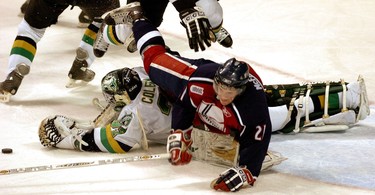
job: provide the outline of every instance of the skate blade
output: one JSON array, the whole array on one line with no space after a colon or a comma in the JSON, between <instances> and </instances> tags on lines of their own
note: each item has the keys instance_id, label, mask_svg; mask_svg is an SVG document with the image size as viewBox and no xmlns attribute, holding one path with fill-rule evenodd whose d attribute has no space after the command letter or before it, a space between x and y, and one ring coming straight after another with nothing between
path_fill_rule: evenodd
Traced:
<instances>
[{"instance_id":1,"label":"skate blade","mask_svg":"<svg viewBox=\"0 0 375 195\"><path fill-rule=\"evenodd\" d=\"M88 82L80 80L69 79L68 83L64 86L67 88L73 88L78 87L85 86L89 83Z\"/></svg>"},{"instance_id":2,"label":"skate blade","mask_svg":"<svg viewBox=\"0 0 375 195\"><path fill-rule=\"evenodd\" d=\"M210 184L210 188L213 189L215 189L216 183L218 179L217 177L216 179L212 180Z\"/></svg>"},{"instance_id":3,"label":"skate blade","mask_svg":"<svg viewBox=\"0 0 375 195\"><path fill-rule=\"evenodd\" d=\"M83 23L79 22L77 25L77 28L86 28L91 24L89 23Z\"/></svg>"},{"instance_id":4,"label":"skate blade","mask_svg":"<svg viewBox=\"0 0 375 195\"><path fill-rule=\"evenodd\" d=\"M0 102L5 103L10 101L10 98L11 94L6 92L4 93L6 94L0 94Z\"/></svg>"}]
</instances>

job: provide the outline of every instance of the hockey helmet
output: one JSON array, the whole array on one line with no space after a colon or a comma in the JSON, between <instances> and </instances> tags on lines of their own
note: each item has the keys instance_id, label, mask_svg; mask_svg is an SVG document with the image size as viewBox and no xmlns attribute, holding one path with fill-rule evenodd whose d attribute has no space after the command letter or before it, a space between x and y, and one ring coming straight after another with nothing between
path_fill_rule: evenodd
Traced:
<instances>
[{"instance_id":1,"label":"hockey helmet","mask_svg":"<svg viewBox=\"0 0 375 195\"><path fill-rule=\"evenodd\" d=\"M232 59L227 60L217 71L215 74L214 79L216 85L219 84L223 85L227 87L232 87L238 89L240 89L240 93L241 92L246 88L246 85L249 81L249 77L250 77L248 64L242 61L239 61L234 58L230 58Z\"/></svg>"},{"instance_id":2,"label":"hockey helmet","mask_svg":"<svg viewBox=\"0 0 375 195\"><path fill-rule=\"evenodd\" d=\"M131 100L135 99L140 91L142 86L142 82L138 74L135 70L128 68L124 68L122 69L118 69L110 72L104 76L101 82L102 92L105 99L107 103L114 105L116 110L119 110L126 105L131 103Z\"/></svg>"}]
</instances>

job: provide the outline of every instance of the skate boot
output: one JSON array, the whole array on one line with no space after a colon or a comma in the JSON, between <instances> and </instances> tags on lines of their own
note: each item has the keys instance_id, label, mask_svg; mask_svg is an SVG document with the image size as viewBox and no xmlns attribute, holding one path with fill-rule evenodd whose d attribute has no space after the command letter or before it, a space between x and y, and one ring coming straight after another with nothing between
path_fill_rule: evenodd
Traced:
<instances>
[{"instance_id":1,"label":"skate boot","mask_svg":"<svg viewBox=\"0 0 375 195\"><path fill-rule=\"evenodd\" d=\"M103 33L104 28L105 24L106 23L102 22L101 26L97 34L95 41L93 45L93 51L95 56L99 58L103 57L106 52L107 51L109 47L109 43L108 43L104 40Z\"/></svg>"},{"instance_id":2,"label":"skate boot","mask_svg":"<svg viewBox=\"0 0 375 195\"><path fill-rule=\"evenodd\" d=\"M78 27L81 28L87 28L92 21L92 19L86 14L82 11L81 12L79 15L78 20L79 20Z\"/></svg>"},{"instance_id":3,"label":"skate boot","mask_svg":"<svg viewBox=\"0 0 375 195\"><path fill-rule=\"evenodd\" d=\"M357 80L358 84L359 82L360 94L360 99L359 108L357 116L357 121L365 119L366 117L370 115L370 111L368 97L365 83L364 79L360 74Z\"/></svg>"},{"instance_id":4,"label":"skate boot","mask_svg":"<svg viewBox=\"0 0 375 195\"><path fill-rule=\"evenodd\" d=\"M88 69L88 64L86 60L88 57L88 52L83 49L79 47L76 51L76 57L70 70L68 74L69 80L68 84L65 86L68 88L75 87L78 83L79 85L78 80L79 81L83 82L80 84L86 84L92 80L93 80L95 76L95 72L91 71L93 70Z\"/></svg>"},{"instance_id":5,"label":"skate boot","mask_svg":"<svg viewBox=\"0 0 375 195\"><path fill-rule=\"evenodd\" d=\"M11 95L15 95L21 83L24 76L28 74L30 70L30 66L27 65L23 63L21 63L16 66L16 69L11 72L10 73L7 77L5 81L1 82L0 83L0 102L9 102L10 98Z\"/></svg>"},{"instance_id":6,"label":"skate boot","mask_svg":"<svg viewBox=\"0 0 375 195\"><path fill-rule=\"evenodd\" d=\"M131 34L126 40L124 44L126 47L128 52L129 51L131 53L135 53L133 52L137 51L137 47L136 42L134 36L134 35L132 32Z\"/></svg>"},{"instance_id":7,"label":"skate boot","mask_svg":"<svg viewBox=\"0 0 375 195\"><path fill-rule=\"evenodd\" d=\"M82 150L82 145L87 146L89 145L81 139L86 133L90 133L94 128L93 124L89 122L85 122L76 120L60 115L51 116L44 119L41 123L39 127L39 138L42 145L46 147L54 147L67 149Z\"/></svg>"},{"instance_id":8,"label":"skate boot","mask_svg":"<svg viewBox=\"0 0 375 195\"><path fill-rule=\"evenodd\" d=\"M364 79L360 74L356 82L352 82L347 85L346 98L346 107L350 109L350 110L354 110L356 115L356 122L357 122L366 118L370 113L368 97Z\"/></svg>"},{"instance_id":9,"label":"skate boot","mask_svg":"<svg viewBox=\"0 0 375 195\"><path fill-rule=\"evenodd\" d=\"M134 2L126 5L113 10L109 12L108 13L104 19L105 23L109 25L124 24L132 25L134 21L138 19L143 18L143 12L141 6L139 2Z\"/></svg>"},{"instance_id":10,"label":"skate boot","mask_svg":"<svg viewBox=\"0 0 375 195\"><path fill-rule=\"evenodd\" d=\"M105 56L104 55L108 49L110 44L108 43L111 43L115 45L124 45L130 53L134 53L137 49L136 43L133 32L130 30L130 34L128 31L122 31L124 28L129 29L131 28L131 26L125 25L123 25L127 27L121 28L110 28L105 26L107 25L103 22L97 34L97 37L94 43L93 48L94 54L95 56L101 58L99 57ZM112 34L115 41L112 41L112 37L103 37L108 34ZM125 37L126 38L121 38L117 36L121 34L121 37Z\"/></svg>"},{"instance_id":11,"label":"skate boot","mask_svg":"<svg viewBox=\"0 0 375 195\"><path fill-rule=\"evenodd\" d=\"M227 48L231 47L233 43L233 41L229 33L225 28L222 27L216 31L215 29L214 32L216 37L216 41L221 45Z\"/></svg>"},{"instance_id":12,"label":"skate boot","mask_svg":"<svg viewBox=\"0 0 375 195\"><path fill-rule=\"evenodd\" d=\"M23 16L24 15L29 4L30 0L26 0L22 5L20 9L21 12L20 12L19 16Z\"/></svg>"}]
</instances>

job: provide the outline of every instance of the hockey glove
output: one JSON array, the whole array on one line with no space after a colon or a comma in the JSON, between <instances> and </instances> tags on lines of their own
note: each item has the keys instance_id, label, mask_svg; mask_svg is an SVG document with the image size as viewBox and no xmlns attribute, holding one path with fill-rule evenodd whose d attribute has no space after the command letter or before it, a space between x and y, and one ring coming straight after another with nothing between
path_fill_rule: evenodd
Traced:
<instances>
[{"instance_id":1,"label":"hockey glove","mask_svg":"<svg viewBox=\"0 0 375 195\"><path fill-rule=\"evenodd\" d=\"M211 40L215 40L215 36L213 32L210 24L205 14L201 9L200 7L195 7L193 8L187 9L180 12L180 14L181 24L186 28L186 32L189 40L189 44L190 48L195 50L196 52L199 51L199 47L203 52L205 49L205 45L210 48L211 44Z\"/></svg>"},{"instance_id":2,"label":"hockey glove","mask_svg":"<svg viewBox=\"0 0 375 195\"><path fill-rule=\"evenodd\" d=\"M211 188L216 189L214 190L231 191L237 191L245 184L253 185L255 181L251 173L248 169L239 167L232 167L234 168L230 168L222 173L221 173L219 177L211 182Z\"/></svg>"},{"instance_id":3,"label":"hockey glove","mask_svg":"<svg viewBox=\"0 0 375 195\"><path fill-rule=\"evenodd\" d=\"M171 153L171 157L169 160L172 165L180 165L187 164L191 161L192 157L193 156L189 153L188 149L192 143L192 141L187 133L182 132L181 130L177 130L172 134L168 136L167 145L167 152Z\"/></svg>"}]
</instances>

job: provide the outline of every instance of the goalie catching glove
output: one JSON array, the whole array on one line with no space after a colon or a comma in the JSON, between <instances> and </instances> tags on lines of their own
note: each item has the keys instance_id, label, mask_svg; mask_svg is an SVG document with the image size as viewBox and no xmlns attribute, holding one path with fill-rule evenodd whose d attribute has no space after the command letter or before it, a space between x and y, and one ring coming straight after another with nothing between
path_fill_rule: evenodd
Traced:
<instances>
[{"instance_id":1,"label":"goalie catching glove","mask_svg":"<svg viewBox=\"0 0 375 195\"><path fill-rule=\"evenodd\" d=\"M85 134L91 132L94 128L92 122L88 121L83 121L70 118L65 116L59 115L54 115L56 116L51 116L44 119L41 123L39 127L39 138L42 145L46 147L55 147L60 148L71 149L82 150L82 145L87 146L89 145L82 138Z\"/></svg>"},{"instance_id":2,"label":"goalie catching glove","mask_svg":"<svg viewBox=\"0 0 375 195\"><path fill-rule=\"evenodd\" d=\"M210 24L207 17L206 18L205 14L200 7L196 7L192 8L181 11L179 15L181 20L181 24L185 27L187 35L189 40L189 44L190 48L195 50L196 52L199 51L199 47L203 52L205 49L205 45L210 48L211 44L211 40L213 41L215 40L215 36L213 32Z\"/></svg>"},{"instance_id":3,"label":"goalie catching glove","mask_svg":"<svg viewBox=\"0 0 375 195\"><path fill-rule=\"evenodd\" d=\"M193 156L189 153L188 148L191 146L192 142L190 135L191 131L184 133L184 132L180 130L176 130L174 133L168 136L167 145L167 152L171 153L171 157L169 160L172 165L180 165L187 164L191 161L192 157Z\"/></svg>"},{"instance_id":4,"label":"goalie catching glove","mask_svg":"<svg viewBox=\"0 0 375 195\"><path fill-rule=\"evenodd\" d=\"M246 184L253 185L256 180L257 179L254 179L251 173L247 168L239 167L232 167L221 173L219 177L211 182L211 188L216 189L214 190L231 191L238 191L242 186Z\"/></svg>"}]
</instances>

